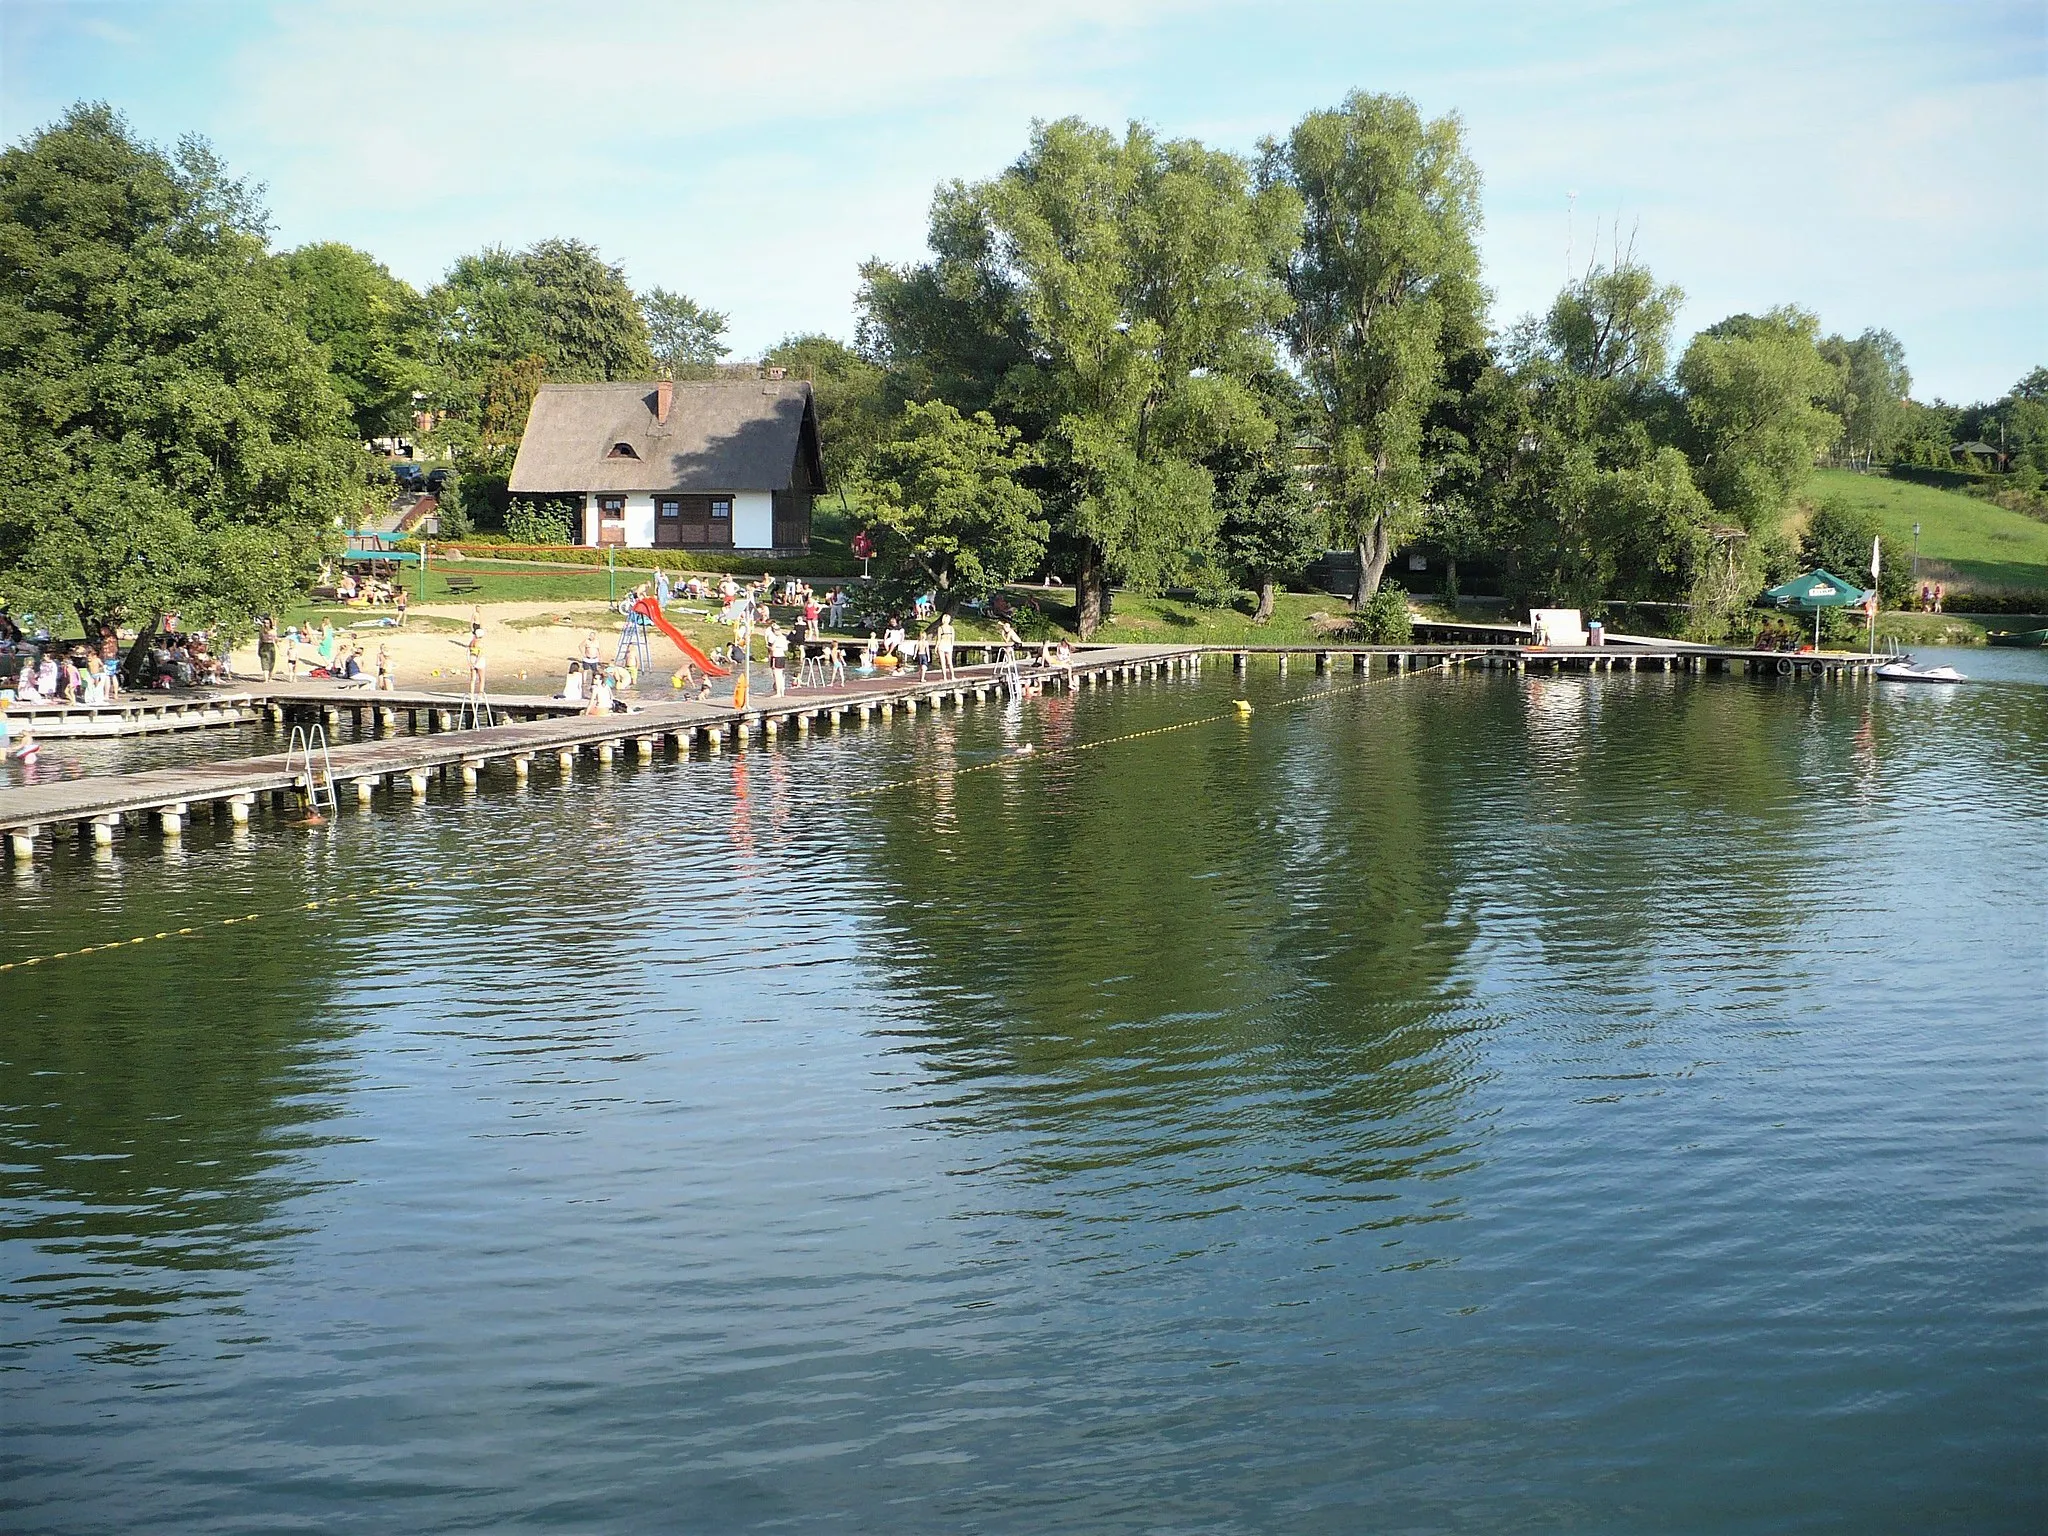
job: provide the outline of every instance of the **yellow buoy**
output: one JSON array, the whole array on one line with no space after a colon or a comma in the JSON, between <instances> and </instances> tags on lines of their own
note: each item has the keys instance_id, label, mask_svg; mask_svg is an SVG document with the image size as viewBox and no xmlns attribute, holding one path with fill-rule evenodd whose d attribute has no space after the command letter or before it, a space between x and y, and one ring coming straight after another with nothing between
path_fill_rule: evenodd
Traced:
<instances>
[{"instance_id":1,"label":"yellow buoy","mask_svg":"<svg viewBox=\"0 0 2048 1536\"><path fill-rule=\"evenodd\" d=\"M1250 715L1253 711L1253 707L1248 700L1239 699L1235 701L1235 708L1242 715Z\"/></svg>"}]
</instances>

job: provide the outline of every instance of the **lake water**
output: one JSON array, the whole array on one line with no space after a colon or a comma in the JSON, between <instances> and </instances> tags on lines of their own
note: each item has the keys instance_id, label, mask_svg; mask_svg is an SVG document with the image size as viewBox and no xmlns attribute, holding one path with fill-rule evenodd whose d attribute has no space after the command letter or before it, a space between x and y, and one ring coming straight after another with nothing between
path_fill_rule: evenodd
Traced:
<instances>
[{"instance_id":1,"label":"lake water","mask_svg":"<svg viewBox=\"0 0 2048 1536\"><path fill-rule=\"evenodd\" d=\"M1342 676L1159 681L694 760L343 818L324 833L198 827L181 855L75 851L0 882L0 960L258 911L261 920L0 975L0 1525L12 1530L1700 1531L2039 1530L2048 1516L2048 666L2022 654L2005 682L1949 690L1658 677ZM417 878L420 890L302 909Z\"/></svg>"}]
</instances>

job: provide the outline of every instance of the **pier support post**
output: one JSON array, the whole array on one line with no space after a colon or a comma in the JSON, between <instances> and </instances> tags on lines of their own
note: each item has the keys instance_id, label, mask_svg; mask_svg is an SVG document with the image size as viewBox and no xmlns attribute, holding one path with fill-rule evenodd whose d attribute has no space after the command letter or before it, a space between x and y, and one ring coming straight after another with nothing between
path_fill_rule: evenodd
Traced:
<instances>
[{"instance_id":1,"label":"pier support post","mask_svg":"<svg viewBox=\"0 0 2048 1536\"><path fill-rule=\"evenodd\" d=\"M27 863L33 860L35 838L40 834L40 827L32 826L13 829L9 834L9 847L13 859L22 863Z\"/></svg>"},{"instance_id":2,"label":"pier support post","mask_svg":"<svg viewBox=\"0 0 2048 1536\"><path fill-rule=\"evenodd\" d=\"M158 808L157 815L162 836L167 840L175 841L181 837L185 814L187 807L181 802Z\"/></svg>"},{"instance_id":3,"label":"pier support post","mask_svg":"<svg viewBox=\"0 0 2048 1536\"><path fill-rule=\"evenodd\" d=\"M721 752L723 745L723 728L718 726L705 726L704 731L704 745L709 753L715 755Z\"/></svg>"},{"instance_id":4,"label":"pier support post","mask_svg":"<svg viewBox=\"0 0 2048 1536\"><path fill-rule=\"evenodd\" d=\"M651 761L655 756L655 738L643 736L635 739L634 743L636 760L643 762Z\"/></svg>"},{"instance_id":5,"label":"pier support post","mask_svg":"<svg viewBox=\"0 0 2048 1536\"><path fill-rule=\"evenodd\" d=\"M372 805L377 779L373 777L362 777L354 781L357 804L366 808Z\"/></svg>"},{"instance_id":6,"label":"pier support post","mask_svg":"<svg viewBox=\"0 0 2048 1536\"><path fill-rule=\"evenodd\" d=\"M94 848L111 848L114 840L114 833L119 823L120 817L103 815L92 819L88 831Z\"/></svg>"},{"instance_id":7,"label":"pier support post","mask_svg":"<svg viewBox=\"0 0 2048 1536\"><path fill-rule=\"evenodd\" d=\"M567 780L573 777L575 758L575 751L571 748L562 748L557 753L558 769L563 779Z\"/></svg>"},{"instance_id":8,"label":"pier support post","mask_svg":"<svg viewBox=\"0 0 2048 1536\"><path fill-rule=\"evenodd\" d=\"M1316 653L1316 672L1320 675L1328 672L1331 658L1329 652L1325 651Z\"/></svg>"},{"instance_id":9,"label":"pier support post","mask_svg":"<svg viewBox=\"0 0 2048 1536\"><path fill-rule=\"evenodd\" d=\"M234 826L244 827L248 825L255 796L248 794L230 796L227 802L231 821Z\"/></svg>"},{"instance_id":10,"label":"pier support post","mask_svg":"<svg viewBox=\"0 0 2048 1536\"><path fill-rule=\"evenodd\" d=\"M775 740L778 734L778 720L772 716L766 716L763 720L763 734L764 740L771 741Z\"/></svg>"},{"instance_id":11,"label":"pier support post","mask_svg":"<svg viewBox=\"0 0 2048 1536\"><path fill-rule=\"evenodd\" d=\"M424 769L409 770L406 776L412 796L415 800L423 800L427 797L429 777L428 771Z\"/></svg>"},{"instance_id":12,"label":"pier support post","mask_svg":"<svg viewBox=\"0 0 2048 1536\"><path fill-rule=\"evenodd\" d=\"M533 754L515 754L511 760L515 782L522 785L526 784L529 780Z\"/></svg>"},{"instance_id":13,"label":"pier support post","mask_svg":"<svg viewBox=\"0 0 2048 1536\"><path fill-rule=\"evenodd\" d=\"M482 764L480 759L463 759L460 765L461 783L466 790L473 790L477 788Z\"/></svg>"},{"instance_id":14,"label":"pier support post","mask_svg":"<svg viewBox=\"0 0 2048 1536\"><path fill-rule=\"evenodd\" d=\"M614 760L615 750L613 741L605 740L597 743L595 749L597 760L600 766L609 767Z\"/></svg>"},{"instance_id":15,"label":"pier support post","mask_svg":"<svg viewBox=\"0 0 2048 1536\"><path fill-rule=\"evenodd\" d=\"M809 733L810 725L810 717L808 713L799 713L795 718L795 731L797 735L804 736Z\"/></svg>"}]
</instances>

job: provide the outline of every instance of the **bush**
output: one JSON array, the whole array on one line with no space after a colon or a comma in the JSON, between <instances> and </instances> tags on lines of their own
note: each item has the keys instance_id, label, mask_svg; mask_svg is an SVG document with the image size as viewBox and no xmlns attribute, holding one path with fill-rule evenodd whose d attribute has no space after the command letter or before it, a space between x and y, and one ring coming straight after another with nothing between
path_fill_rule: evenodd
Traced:
<instances>
[{"instance_id":1,"label":"bush","mask_svg":"<svg viewBox=\"0 0 2048 1536\"><path fill-rule=\"evenodd\" d=\"M1406 591L1397 582L1383 582L1379 589L1357 612L1357 626L1366 644L1397 645L1406 643L1412 638L1412 621Z\"/></svg>"},{"instance_id":2,"label":"bush","mask_svg":"<svg viewBox=\"0 0 2048 1536\"><path fill-rule=\"evenodd\" d=\"M508 509L505 520L506 542L532 546L566 544L573 538L576 503L572 498L515 498Z\"/></svg>"},{"instance_id":3,"label":"bush","mask_svg":"<svg viewBox=\"0 0 2048 1536\"><path fill-rule=\"evenodd\" d=\"M501 535L479 534L461 539L462 552L475 558L542 563L554 565L606 568L609 553L619 569L651 571L657 569L702 574L760 575L849 578L859 575L859 562L845 557L817 555L784 558L750 555L716 555L699 551L618 547L612 550L573 545L516 543ZM398 547L417 550L418 540L398 540ZM434 541L438 548L454 542L444 536Z\"/></svg>"}]
</instances>

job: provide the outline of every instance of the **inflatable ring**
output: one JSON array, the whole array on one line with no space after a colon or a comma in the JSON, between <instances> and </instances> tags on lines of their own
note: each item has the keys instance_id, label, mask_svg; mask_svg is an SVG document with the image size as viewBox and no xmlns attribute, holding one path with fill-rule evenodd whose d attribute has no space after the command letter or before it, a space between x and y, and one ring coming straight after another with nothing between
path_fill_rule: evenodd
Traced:
<instances>
[{"instance_id":1,"label":"inflatable ring","mask_svg":"<svg viewBox=\"0 0 2048 1536\"><path fill-rule=\"evenodd\" d=\"M1792 676L1796 670L1794 662L1788 658L1780 658L1775 665L1779 676Z\"/></svg>"}]
</instances>

